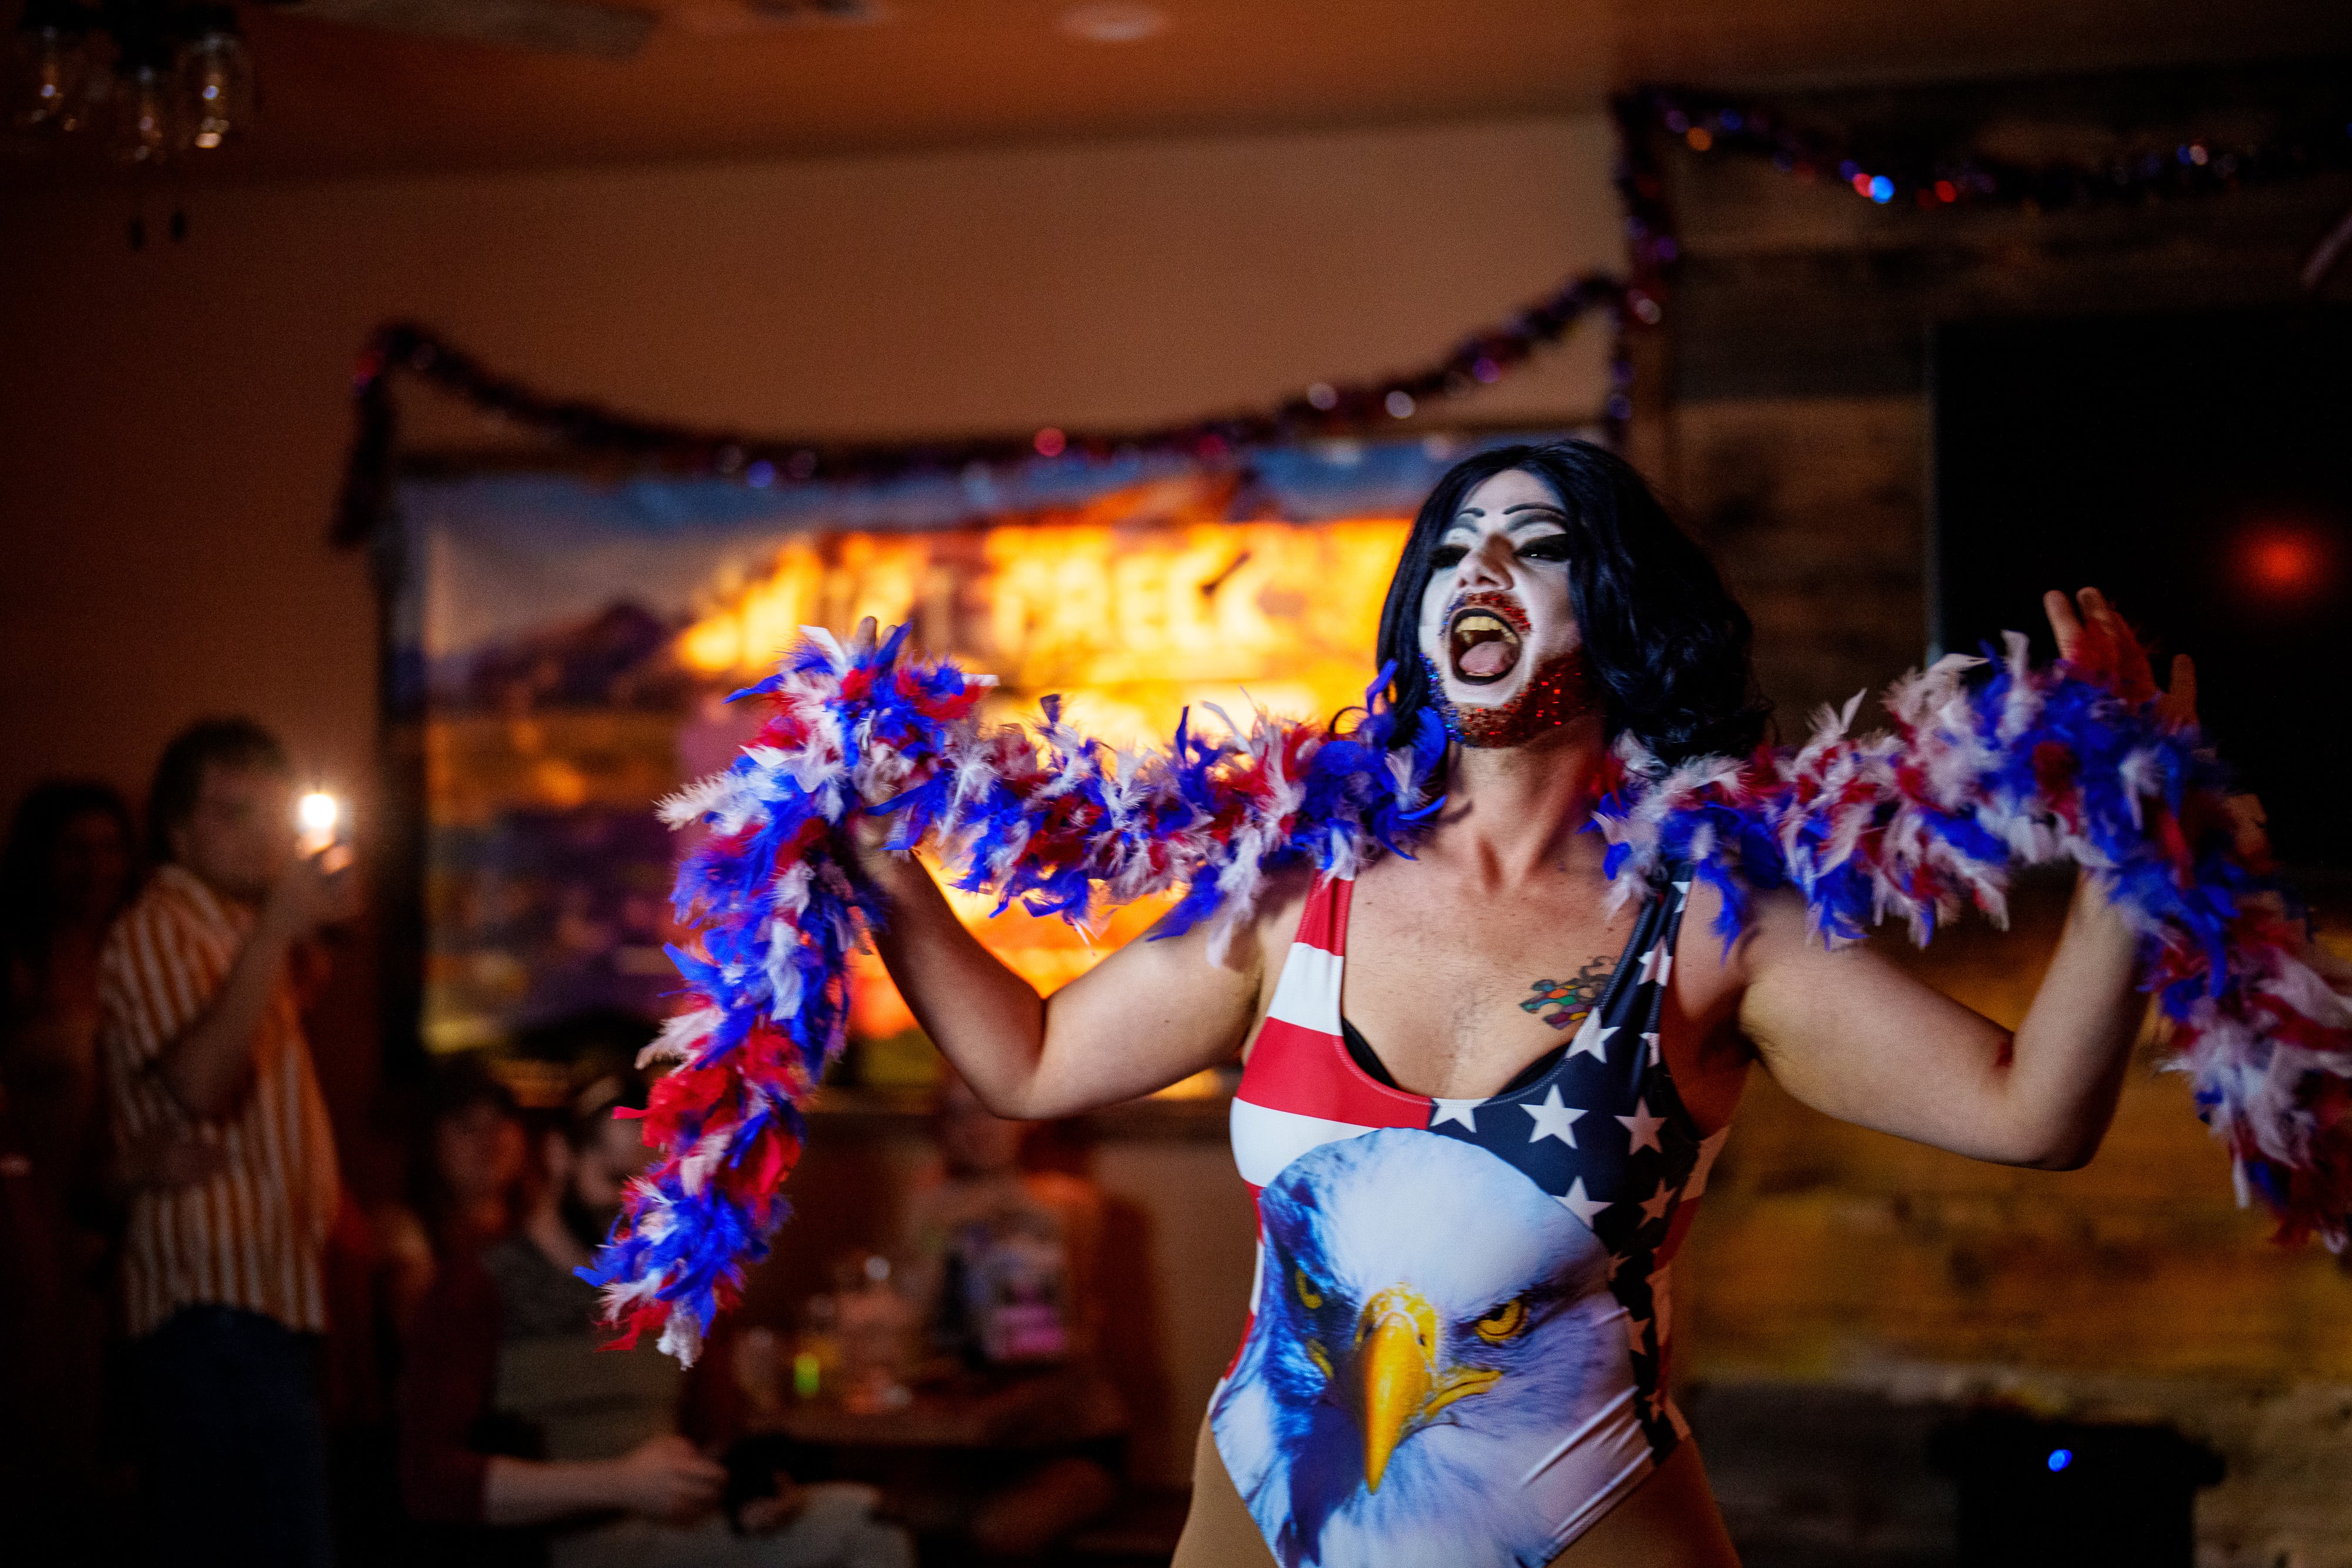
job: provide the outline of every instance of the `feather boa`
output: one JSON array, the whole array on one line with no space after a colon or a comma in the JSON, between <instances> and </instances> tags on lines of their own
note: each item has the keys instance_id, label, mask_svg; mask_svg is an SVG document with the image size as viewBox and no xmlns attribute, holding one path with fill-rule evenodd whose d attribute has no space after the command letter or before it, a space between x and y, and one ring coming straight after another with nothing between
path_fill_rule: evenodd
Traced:
<instances>
[{"instance_id":1,"label":"feather boa","mask_svg":"<svg viewBox=\"0 0 2352 1568\"><path fill-rule=\"evenodd\" d=\"M787 1212L780 1189L805 1135L803 1109L847 1031L847 954L886 912L832 851L833 836L856 814L891 813L895 845L930 844L962 887L1081 923L1104 905L1183 888L1162 934L1208 921L1215 953L1255 912L1266 873L1297 863L1347 875L1381 849L1398 852L1430 814L1446 737L1433 715L1405 737L1374 690L1349 730L1269 718L1211 740L1181 722L1168 752L1117 752L1073 730L1050 697L1034 729L982 727L975 713L992 681L903 654L903 627L881 643L811 631L772 677L747 690L771 710L762 730L730 767L663 802L667 822L708 830L678 872L677 912L700 929L699 951L671 950L691 994L646 1056L675 1061L643 1113L664 1158L637 1182L590 1278L625 1343L654 1329L663 1348L689 1362ZM1970 682L1971 659L1950 657L1887 693L1893 732L1850 737L1858 697L1797 748L1665 767L1621 741L1595 812L1617 898L1629 897L1664 864L1684 863L1723 893L1719 935L1733 938L1753 891L1793 886L1822 940L1843 944L1894 915L1921 941L1969 907L2002 920L2010 873L2020 865L2067 861L2098 871L2141 936L2144 978L2173 1028L2173 1065L2191 1076L2200 1113L2231 1149L2242 1202L2256 1195L2278 1214L2284 1239L2318 1235L2341 1249L2352 1197L2352 1004L2313 968L2281 888L2235 850L2225 776L2193 728L2165 722L2137 651L2086 646L2073 664L2035 671L2016 636L1990 680Z\"/></svg>"},{"instance_id":2,"label":"feather boa","mask_svg":"<svg viewBox=\"0 0 2352 1568\"><path fill-rule=\"evenodd\" d=\"M626 1342L658 1328L662 1348L691 1362L713 1317L735 1302L745 1266L759 1260L787 1211L779 1192L804 1137L803 1104L846 1037L848 952L885 911L833 851L833 835L858 813L892 815L894 845L931 844L964 888L1082 924L1103 904L1183 888L1161 935L1209 921L1213 956L1253 914L1266 873L1293 863L1349 876L1377 849L1393 849L1435 807L1426 789L1447 743L1433 717L1403 738L1376 694L1346 734L1256 715L1248 729L1212 740L1182 722L1168 752L1118 752L1075 731L1050 697L1036 729L982 727L975 714L992 680L902 655L904 626L884 642L842 643L814 628L772 676L740 695L764 698L771 716L731 766L662 803L666 821L709 830L677 873L676 911L700 928L700 953L671 948L691 996L646 1055L679 1063L657 1082L644 1116L664 1159L633 1185L610 1241L584 1277L604 1288L606 1316Z\"/></svg>"}]
</instances>

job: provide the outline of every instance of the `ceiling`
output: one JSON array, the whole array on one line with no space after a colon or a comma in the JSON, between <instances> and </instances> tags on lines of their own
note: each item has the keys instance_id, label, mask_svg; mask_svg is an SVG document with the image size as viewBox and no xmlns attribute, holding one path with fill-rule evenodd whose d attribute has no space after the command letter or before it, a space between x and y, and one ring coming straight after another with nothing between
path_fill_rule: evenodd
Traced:
<instances>
[{"instance_id":1,"label":"ceiling","mask_svg":"<svg viewBox=\"0 0 2352 1568\"><path fill-rule=\"evenodd\" d=\"M871 0L872 22L779 21L759 8L779 0L640 0L655 25L625 60L547 53L362 28L254 4L241 6L264 98L262 126L247 146L218 156L215 173L233 177L323 176L864 152L953 145L1362 125L1592 110L1619 84L1653 79L1740 89L1891 83L2315 56L2352 49L2352 5L2332 0L1153 0L1165 26L1133 42L1091 42L1068 30L1071 0Z\"/></svg>"}]
</instances>

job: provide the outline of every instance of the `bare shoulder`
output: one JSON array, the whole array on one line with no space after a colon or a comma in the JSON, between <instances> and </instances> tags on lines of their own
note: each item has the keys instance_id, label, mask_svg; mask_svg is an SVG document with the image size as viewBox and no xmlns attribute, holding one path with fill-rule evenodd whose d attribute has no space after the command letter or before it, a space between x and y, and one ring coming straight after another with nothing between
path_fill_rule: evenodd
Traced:
<instances>
[{"instance_id":1,"label":"bare shoulder","mask_svg":"<svg viewBox=\"0 0 2352 1568\"><path fill-rule=\"evenodd\" d=\"M1313 866L1301 864L1280 868L1267 875L1258 908L1251 923L1259 951L1270 957L1282 954L1294 936L1306 903L1319 874Z\"/></svg>"},{"instance_id":2,"label":"bare shoulder","mask_svg":"<svg viewBox=\"0 0 2352 1568\"><path fill-rule=\"evenodd\" d=\"M1741 907L1734 913L1721 887L1703 878L1692 879L1676 948L1675 990L1689 1000L1695 1011L1710 1011L1722 1005L1735 1006L1751 978L1759 945L1768 930L1777 931L1785 921L1784 900L1793 904L1801 919L1802 903L1788 889L1759 893L1747 889Z\"/></svg>"}]
</instances>

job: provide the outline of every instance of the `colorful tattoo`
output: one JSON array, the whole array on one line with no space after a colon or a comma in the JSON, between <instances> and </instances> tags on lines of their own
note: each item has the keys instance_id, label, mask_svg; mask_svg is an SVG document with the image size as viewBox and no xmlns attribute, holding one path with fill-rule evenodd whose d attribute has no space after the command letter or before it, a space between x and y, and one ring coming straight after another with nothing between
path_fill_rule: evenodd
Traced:
<instances>
[{"instance_id":1,"label":"colorful tattoo","mask_svg":"<svg viewBox=\"0 0 2352 1568\"><path fill-rule=\"evenodd\" d=\"M1532 983L1530 988L1536 995L1518 1003L1523 1010L1540 1015L1546 1008L1559 1009L1543 1019L1556 1030L1568 1030L1579 1024L1595 1007L1613 969L1613 959L1595 958L1580 968L1573 978L1566 981L1544 979Z\"/></svg>"}]
</instances>

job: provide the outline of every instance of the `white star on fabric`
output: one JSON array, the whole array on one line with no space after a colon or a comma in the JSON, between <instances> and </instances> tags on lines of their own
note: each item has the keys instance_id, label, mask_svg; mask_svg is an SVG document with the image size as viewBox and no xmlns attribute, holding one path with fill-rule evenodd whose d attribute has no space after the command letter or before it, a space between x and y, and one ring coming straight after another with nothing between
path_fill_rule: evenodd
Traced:
<instances>
[{"instance_id":1,"label":"white star on fabric","mask_svg":"<svg viewBox=\"0 0 2352 1568\"><path fill-rule=\"evenodd\" d=\"M1677 894L1687 896L1692 884L1688 879L1672 883Z\"/></svg>"},{"instance_id":2,"label":"white star on fabric","mask_svg":"<svg viewBox=\"0 0 2352 1568\"><path fill-rule=\"evenodd\" d=\"M1674 1195L1663 1179L1652 1197L1642 1201L1639 1207L1643 1209L1646 1223L1663 1220L1668 1208L1674 1201Z\"/></svg>"},{"instance_id":3,"label":"white star on fabric","mask_svg":"<svg viewBox=\"0 0 2352 1568\"><path fill-rule=\"evenodd\" d=\"M1597 1014L1588 1014L1585 1022L1575 1037L1563 1060L1571 1060L1578 1055L1588 1054L1605 1062L1608 1040L1617 1032L1618 1026L1601 1027L1599 1022Z\"/></svg>"},{"instance_id":4,"label":"white star on fabric","mask_svg":"<svg viewBox=\"0 0 2352 1568\"><path fill-rule=\"evenodd\" d=\"M1662 944L1647 951L1640 960L1640 971L1637 984L1664 984L1670 976L1674 955Z\"/></svg>"},{"instance_id":5,"label":"white star on fabric","mask_svg":"<svg viewBox=\"0 0 2352 1568\"><path fill-rule=\"evenodd\" d=\"M1646 1059L1649 1064L1654 1066L1660 1063L1662 1051L1660 1034L1655 1032L1644 1032L1642 1037L1646 1048Z\"/></svg>"},{"instance_id":6,"label":"white star on fabric","mask_svg":"<svg viewBox=\"0 0 2352 1568\"><path fill-rule=\"evenodd\" d=\"M1571 1149L1578 1146L1572 1129L1575 1122L1588 1113L1583 1109L1565 1107L1558 1085L1549 1088L1543 1104L1526 1104L1521 1107L1534 1119L1535 1124L1529 1134L1529 1143L1538 1142L1548 1136L1556 1137Z\"/></svg>"},{"instance_id":7,"label":"white star on fabric","mask_svg":"<svg viewBox=\"0 0 2352 1568\"><path fill-rule=\"evenodd\" d=\"M1592 1199L1588 1197L1581 1176L1575 1179L1568 1192L1557 1199L1589 1228L1593 1226L1598 1217L1612 1206L1608 1201Z\"/></svg>"},{"instance_id":8,"label":"white star on fabric","mask_svg":"<svg viewBox=\"0 0 2352 1568\"><path fill-rule=\"evenodd\" d=\"M1475 1111L1483 1103L1476 1099L1449 1099L1432 1097L1435 1111L1429 1124L1432 1129L1449 1122L1457 1123L1470 1132L1475 1133Z\"/></svg>"},{"instance_id":9,"label":"white star on fabric","mask_svg":"<svg viewBox=\"0 0 2352 1568\"><path fill-rule=\"evenodd\" d=\"M1645 1098L1637 1102L1636 1113L1631 1116L1618 1116L1614 1118L1626 1127L1631 1136L1629 1154L1638 1152L1645 1147L1664 1154L1663 1147L1657 1133L1667 1119L1648 1113Z\"/></svg>"}]
</instances>

